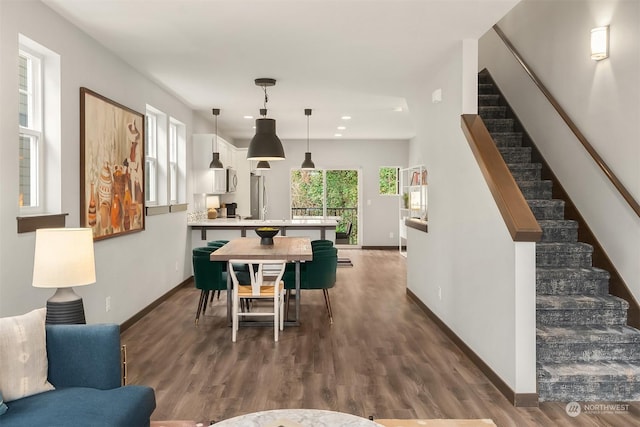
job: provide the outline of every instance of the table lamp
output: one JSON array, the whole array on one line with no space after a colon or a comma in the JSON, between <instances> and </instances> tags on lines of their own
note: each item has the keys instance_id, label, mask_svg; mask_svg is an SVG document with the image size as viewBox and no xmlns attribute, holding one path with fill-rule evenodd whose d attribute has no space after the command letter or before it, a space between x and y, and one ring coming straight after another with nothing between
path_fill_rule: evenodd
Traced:
<instances>
[{"instance_id":1,"label":"table lamp","mask_svg":"<svg viewBox=\"0 0 640 427\"><path fill-rule=\"evenodd\" d=\"M46 324L86 324L82 298L74 292L73 287L91 284L96 282L93 238L92 228L52 228L36 230L36 236L32 286L43 288L57 288L55 294L47 300Z\"/></svg>"},{"instance_id":2,"label":"table lamp","mask_svg":"<svg viewBox=\"0 0 640 427\"><path fill-rule=\"evenodd\" d=\"M220 200L219 196L210 196L206 198L207 215L208 219L216 219L218 215L217 209L220 208Z\"/></svg>"}]
</instances>

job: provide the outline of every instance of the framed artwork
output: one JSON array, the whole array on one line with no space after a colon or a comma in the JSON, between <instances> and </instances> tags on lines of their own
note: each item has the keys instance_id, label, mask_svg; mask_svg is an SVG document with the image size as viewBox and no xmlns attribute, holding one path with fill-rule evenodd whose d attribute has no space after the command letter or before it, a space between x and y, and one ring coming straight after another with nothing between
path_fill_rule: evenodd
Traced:
<instances>
[{"instance_id":1,"label":"framed artwork","mask_svg":"<svg viewBox=\"0 0 640 427\"><path fill-rule=\"evenodd\" d=\"M145 130L144 115L113 101L82 86L80 90L80 201L81 208L80 219L81 227L93 228L94 241L120 235L144 230L145 224L144 212L145 190L144 158Z\"/></svg>"}]
</instances>

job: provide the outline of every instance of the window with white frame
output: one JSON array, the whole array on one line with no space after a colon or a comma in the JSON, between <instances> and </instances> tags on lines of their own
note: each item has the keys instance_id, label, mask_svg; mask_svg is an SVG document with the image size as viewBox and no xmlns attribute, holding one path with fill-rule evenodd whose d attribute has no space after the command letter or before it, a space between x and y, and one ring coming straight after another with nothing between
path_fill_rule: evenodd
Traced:
<instances>
[{"instance_id":1,"label":"window with white frame","mask_svg":"<svg viewBox=\"0 0 640 427\"><path fill-rule=\"evenodd\" d=\"M158 147L157 114L147 108L146 117L145 166L145 196L147 204L155 204L157 203Z\"/></svg>"},{"instance_id":2,"label":"window with white frame","mask_svg":"<svg viewBox=\"0 0 640 427\"><path fill-rule=\"evenodd\" d=\"M60 55L22 34L18 34L18 44L15 53L17 57L18 125L17 133L18 153L17 200L20 216L37 216L43 214L60 214L62 205L62 160L59 154L62 150L61 121L61 92ZM46 219L42 224L49 225Z\"/></svg>"},{"instance_id":3,"label":"window with white frame","mask_svg":"<svg viewBox=\"0 0 640 427\"><path fill-rule=\"evenodd\" d=\"M22 211L36 211L42 208L41 194L43 174L43 164L42 157L44 153L43 144L43 138L42 67L42 59L20 45L18 70L19 78L19 204Z\"/></svg>"},{"instance_id":4,"label":"window with white frame","mask_svg":"<svg viewBox=\"0 0 640 427\"><path fill-rule=\"evenodd\" d=\"M183 160L187 157L184 153L186 146L186 128L184 124L174 118L170 118L169 131L169 180L170 184L169 188L170 192L169 197L170 204L175 204L183 200L184 187L185 165Z\"/></svg>"}]
</instances>

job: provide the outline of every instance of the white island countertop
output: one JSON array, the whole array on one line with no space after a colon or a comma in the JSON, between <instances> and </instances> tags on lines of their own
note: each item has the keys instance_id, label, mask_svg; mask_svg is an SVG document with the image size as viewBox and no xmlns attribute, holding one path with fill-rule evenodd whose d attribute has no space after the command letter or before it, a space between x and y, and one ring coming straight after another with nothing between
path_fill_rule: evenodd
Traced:
<instances>
[{"instance_id":1,"label":"white island countertop","mask_svg":"<svg viewBox=\"0 0 640 427\"><path fill-rule=\"evenodd\" d=\"M214 219L204 219L188 222L187 225L193 230L199 230L201 233L201 240L207 240L207 230L239 230L239 237L246 237L248 231L261 227L276 227L280 229L280 236L287 236L287 230L294 234L296 230L318 230L320 239L324 239L328 237L328 231L332 237L339 222L337 218L327 218L291 219L280 220L272 219L264 220L232 218L218 218ZM250 235L255 234L251 231Z\"/></svg>"},{"instance_id":2,"label":"white island countertop","mask_svg":"<svg viewBox=\"0 0 640 427\"><path fill-rule=\"evenodd\" d=\"M288 219L280 220L272 219L265 220L230 218L217 218L215 219L207 219L190 222L186 225L193 227L279 227L303 227L310 226L315 227L319 226L328 227L335 227L338 223L338 219Z\"/></svg>"}]
</instances>

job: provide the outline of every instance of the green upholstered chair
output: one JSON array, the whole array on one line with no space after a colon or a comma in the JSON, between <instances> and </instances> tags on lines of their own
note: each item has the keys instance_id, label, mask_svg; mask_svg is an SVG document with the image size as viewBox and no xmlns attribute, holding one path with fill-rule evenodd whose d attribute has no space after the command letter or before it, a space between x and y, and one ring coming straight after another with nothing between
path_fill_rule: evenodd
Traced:
<instances>
[{"instance_id":1,"label":"green upholstered chair","mask_svg":"<svg viewBox=\"0 0 640 427\"><path fill-rule=\"evenodd\" d=\"M319 239L317 240L312 240L311 243L312 249L314 248L327 247L332 247L334 246L334 242L330 240L323 239Z\"/></svg>"},{"instance_id":2,"label":"green upholstered chair","mask_svg":"<svg viewBox=\"0 0 640 427\"><path fill-rule=\"evenodd\" d=\"M196 288L201 290L201 293L196 314L195 321L197 326L201 312L206 314L208 296L211 291L219 291L227 289L227 274L225 270L226 263L219 261L210 261L210 254L219 247L214 246L207 246L193 249L193 262L194 280Z\"/></svg>"},{"instance_id":3,"label":"green upholstered chair","mask_svg":"<svg viewBox=\"0 0 640 427\"><path fill-rule=\"evenodd\" d=\"M312 261L308 261L300 265L300 289L322 289L323 291L327 312L331 323L333 323L332 311L328 289L335 287L337 267L337 248L333 247L312 247L313 257ZM291 289L295 289L295 271L289 268L284 274L285 287L289 297ZM288 306L288 298L284 305Z\"/></svg>"}]
</instances>

